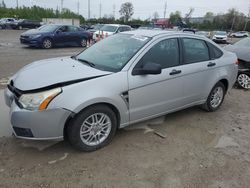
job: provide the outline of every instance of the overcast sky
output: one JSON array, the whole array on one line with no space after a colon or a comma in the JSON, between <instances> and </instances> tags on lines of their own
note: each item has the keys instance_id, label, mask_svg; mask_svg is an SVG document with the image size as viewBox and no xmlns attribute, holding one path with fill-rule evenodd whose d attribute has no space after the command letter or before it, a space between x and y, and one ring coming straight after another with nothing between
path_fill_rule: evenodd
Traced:
<instances>
[{"instance_id":1,"label":"overcast sky","mask_svg":"<svg viewBox=\"0 0 250 188\"><path fill-rule=\"evenodd\" d=\"M203 16L206 12L210 11L216 13L224 13L230 8L235 8L239 11L247 15L250 5L250 0L167 0L167 8L166 17L168 17L170 13L177 10L181 11L183 17L186 14L191 6L195 9L192 17ZM129 1L134 5L134 13L133 18L138 18L145 19L151 17L156 10L161 18L163 17L164 7L166 0L90 0L91 13L91 17L99 18L99 8L100 2L102 5L102 16L105 14L109 15L113 14L115 6L115 16L116 18L120 17L119 12L120 7L122 3ZM18 0L20 5L31 6L32 4L48 8L52 8L61 7L61 0ZM63 7L68 8L77 13L77 4L78 0L63 0ZM81 13L86 19L88 15L88 0L79 0L80 4L80 15ZM16 6L16 0L5 0L5 2L8 7L12 6Z\"/></svg>"}]
</instances>

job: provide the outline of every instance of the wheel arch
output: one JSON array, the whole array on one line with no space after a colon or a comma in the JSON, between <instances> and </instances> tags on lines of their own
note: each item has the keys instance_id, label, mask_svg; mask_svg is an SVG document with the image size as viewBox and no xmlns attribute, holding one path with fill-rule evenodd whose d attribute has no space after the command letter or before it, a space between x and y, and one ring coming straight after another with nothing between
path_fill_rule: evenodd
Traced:
<instances>
[{"instance_id":1,"label":"wheel arch","mask_svg":"<svg viewBox=\"0 0 250 188\"><path fill-rule=\"evenodd\" d=\"M117 107L113 104L106 102L98 102L96 103L91 104L87 106L86 106L78 111L79 112L74 113L70 116L68 118L65 123L64 127L63 132L64 139L67 139L67 129L70 125L70 121L78 114L90 107L98 105L105 105L109 107L115 114L117 119L118 125L117 129L118 128L119 128L121 117L120 112Z\"/></svg>"},{"instance_id":2,"label":"wheel arch","mask_svg":"<svg viewBox=\"0 0 250 188\"><path fill-rule=\"evenodd\" d=\"M220 80L216 83L221 82L225 87L226 93L228 91L229 83L230 82L226 79L224 78Z\"/></svg>"}]
</instances>

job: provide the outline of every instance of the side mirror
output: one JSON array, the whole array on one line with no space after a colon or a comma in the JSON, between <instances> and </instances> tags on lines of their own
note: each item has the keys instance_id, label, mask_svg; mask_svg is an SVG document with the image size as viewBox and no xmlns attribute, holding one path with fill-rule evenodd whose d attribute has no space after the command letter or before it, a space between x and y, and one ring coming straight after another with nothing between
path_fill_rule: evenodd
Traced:
<instances>
[{"instance_id":1,"label":"side mirror","mask_svg":"<svg viewBox=\"0 0 250 188\"><path fill-rule=\"evenodd\" d=\"M149 62L145 64L144 64L142 68L134 68L132 72L132 75L144 75L151 74L155 75L157 74L161 74L162 69L161 66L161 65L154 63Z\"/></svg>"},{"instance_id":2,"label":"side mirror","mask_svg":"<svg viewBox=\"0 0 250 188\"><path fill-rule=\"evenodd\" d=\"M57 34L61 34L63 32L61 30L57 30L56 33Z\"/></svg>"}]
</instances>

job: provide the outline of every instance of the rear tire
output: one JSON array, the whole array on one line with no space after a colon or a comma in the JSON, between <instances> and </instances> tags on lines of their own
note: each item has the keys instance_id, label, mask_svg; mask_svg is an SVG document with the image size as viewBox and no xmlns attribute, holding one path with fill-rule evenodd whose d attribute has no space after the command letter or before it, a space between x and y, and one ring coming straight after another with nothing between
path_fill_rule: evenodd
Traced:
<instances>
[{"instance_id":1,"label":"rear tire","mask_svg":"<svg viewBox=\"0 0 250 188\"><path fill-rule=\"evenodd\" d=\"M250 89L250 73L245 72L241 72L240 74L239 72L237 79L237 83L241 88L246 89Z\"/></svg>"},{"instance_id":2,"label":"rear tire","mask_svg":"<svg viewBox=\"0 0 250 188\"><path fill-rule=\"evenodd\" d=\"M87 108L75 116L69 123L66 130L67 132L69 143L76 149L81 151L85 151L89 152L94 151L103 147L110 143L116 132L118 125L116 115L113 110L111 110L108 106L104 105L96 105Z\"/></svg>"},{"instance_id":3,"label":"rear tire","mask_svg":"<svg viewBox=\"0 0 250 188\"><path fill-rule=\"evenodd\" d=\"M86 47L87 45L87 39L84 38L80 40L80 46L82 47Z\"/></svg>"},{"instance_id":4,"label":"rear tire","mask_svg":"<svg viewBox=\"0 0 250 188\"><path fill-rule=\"evenodd\" d=\"M220 107L224 100L224 98L226 91L224 84L222 82L218 82L212 89L207 99L207 100L202 106L203 109L209 112L213 112L217 110Z\"/></svg>"}]
</instances>

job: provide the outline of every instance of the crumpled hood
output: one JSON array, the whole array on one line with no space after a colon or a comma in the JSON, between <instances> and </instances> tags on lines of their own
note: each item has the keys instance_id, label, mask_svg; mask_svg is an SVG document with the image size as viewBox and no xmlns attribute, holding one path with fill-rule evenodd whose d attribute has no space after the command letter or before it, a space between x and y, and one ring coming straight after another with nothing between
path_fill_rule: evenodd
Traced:
<instances>
[{"instance_id":1,"label":"crumpled hood","mask_svg":"<svg viewBox=\"0 0 250 188\"><path fill-rule=\"evenodd\" d=\"M64 57L62 58L56 58L37 61L26 66L17 72L12 78L15 87L20 90L25 91L33 90L48 87L54 85L72 81L77 80L81 80L94 78L100 76L106 75L112 72L103 71L93 68L69 57Z\"/></svg>"},{"instance_id":2,"label":"crumpled hood","mask_svg":"<svg viewBox=\"0 0 250 188\"><path fill-rule=\"evenodd\" d=\"M228 50L228 51L236 53L236 54L238 58L238 59L248 62L250 62L250 48L248 47L241 47L234 45L228 45L223 48L227 50Z\"/></svg>"}]
</instances>

